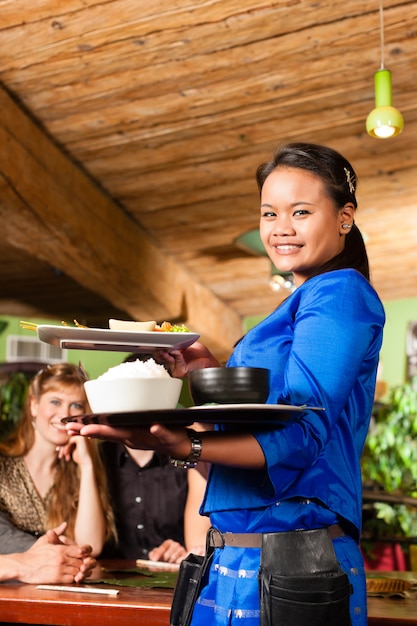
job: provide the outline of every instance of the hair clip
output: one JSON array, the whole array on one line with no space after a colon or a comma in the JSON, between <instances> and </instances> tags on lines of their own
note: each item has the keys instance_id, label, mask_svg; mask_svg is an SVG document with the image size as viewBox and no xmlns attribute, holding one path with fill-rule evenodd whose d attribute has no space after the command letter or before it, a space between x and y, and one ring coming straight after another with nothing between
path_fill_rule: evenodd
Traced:
<instances>
[{"instance_id":1,"label":"hair clip","mask_svg":"<svg viewBox=\"0 0 417 626\"><path fill-rule=\"evenodd\" d=\"M79 361L78 368L78 370L81 376L86 380L90 379L81 361Z\"/></svg>"},{"instance_id":2,"label":"hair clip","mask_svg":"<svg viewBox=\"0 0 417 626\"><path fill-rule=\"evenodd\" d=\"M344 169L348 185L349 185L349 189L351 194L354 194L355 192L355 176L352 177L351 171L347 168L345 167Z\"/></svg>"},{"instance_id":3,"label":"hair clip","mask_svg":"<svg viewBox=\"0 0 417 626\"><path fill-rule=\"evenodd\" d=\"M39 369L35 375L36 377L40 377L41 376L51 368L51 364L49 363L45 365L40 369Z\"/></svg>"}]
</instances>

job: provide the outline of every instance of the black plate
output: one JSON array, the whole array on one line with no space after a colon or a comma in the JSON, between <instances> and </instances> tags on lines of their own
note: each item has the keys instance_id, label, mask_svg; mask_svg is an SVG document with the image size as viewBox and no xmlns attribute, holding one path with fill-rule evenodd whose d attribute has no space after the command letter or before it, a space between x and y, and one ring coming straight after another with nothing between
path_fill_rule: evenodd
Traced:
<instances>
[{"instance_id":1,"label":"black plate","mask_svg":"<svg viewBox=\"0 0 417 626\"><path fill-rule=\"evenodd\" d=\"M209 405L178 409L145 411L122 412L87 414L63 418L62 423L75 422L86 424L100 424L114 426L145 426L157 423L169 425L190 425L195 422L218 424L250 424L271 423L278 421L286 421L296 413L300 413L306 410L325 411L323 407L294 406L288 405L234 404L232 405Z\"/></svg>"}]
</instances>

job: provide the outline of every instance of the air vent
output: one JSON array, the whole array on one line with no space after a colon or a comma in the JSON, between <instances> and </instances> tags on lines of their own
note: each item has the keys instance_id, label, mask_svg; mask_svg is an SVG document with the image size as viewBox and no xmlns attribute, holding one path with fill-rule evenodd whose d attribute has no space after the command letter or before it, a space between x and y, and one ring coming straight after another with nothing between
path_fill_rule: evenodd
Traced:
<instances>
[{"instance_id":1,"label":"air vent","mask_svg":"<svg viewBox=\"0 0 417 626\"><path fill-rule=\"evenodd\" d=\"M8 362L31 361L37 361L51 363L67 361L67 351L60 348L40 341L35 337L25 337L17 335L8 335L6 339L6 359Z\"/></svg>"}]
</instances>

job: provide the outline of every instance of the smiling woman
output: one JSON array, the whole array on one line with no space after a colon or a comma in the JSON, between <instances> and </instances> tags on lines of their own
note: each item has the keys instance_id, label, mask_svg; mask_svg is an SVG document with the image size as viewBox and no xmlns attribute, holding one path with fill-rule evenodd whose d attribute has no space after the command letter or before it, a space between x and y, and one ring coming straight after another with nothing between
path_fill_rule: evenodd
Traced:
<instances>
[{"instance_id":1,"label":"smiling woman","mask_svg":"<svg viewBox=\"0 0 417 626\"><path fill-rule=\"evenodd\" d=\"M203 432L162 424L139 428L68 424L68 432L122 441L129 445L164 452L187 468L199 460L211 465L201 512L209 517L213 528L209 536L208 576L203 578L192 612L191 625L210 624L214 626L264 626L312 624L331 626L367 626L365 567L358 545L362 518L360 459L371 415L385 315L381 302L370 283L367 255L359 229L354 224L356 177L352 166L341 154L324 146L296 142L279 149L270 161L258 169L262 236L268 252L279 269L293 272L297 278L297 289L237 343L226 367L265 368L269 371L269 393L266 404L307 405L297 417L265 427L258 422L242 430L225 423ZM196 342L184 349L158 352L159 361L167 364L172 375L181 378L199 369L219 366L219 361L202 343ZM192 606L193 598L189 596L182 606ZM183 589L179 584L175 598L181 598ZM325 408L318 415L311 406ZM183 614L176 623L187 623Z\"/></svg>"},{"instance_id":2,"label":"smiling woman","mask_svg":"<svg viewBox=\"0 0 417 626\"><path fill-rule=\"evenodd\" d=\"M268 256L279 271L293 274L297 287L313 276L342 266L355 268L369 280L369 265L363 237L355 224L357 177L351 164L340 154L326 147L299 143L293 143L278 149L272 160L258 167L256 178L261 197L260 236Z\"/></svg>"},{"instance_id":3,"label":"smiling woman","mask_svg":"<svg viewBox=\"0 0 417 626\"><path fill-rule=\"evenodd\" d=\"M269 175L262 188L262 196L260 230L261 238L267 252L275 266L281 271L293 274L296 286L301 285L311 273L312 269L319 267L330 258L333 258L343 251L345 238L338 235L343 227L345 231L353 226L354 208L353 203L346 203L341 209L336 211L332 201L326 195L321 179L309 172L293 168L278 168ZM274 201L277 187L280 192L280 202L278 206Z\"/></svg>"},{"instance_id":4,"label":"smiling woman","mask_svg":"<svg viewBox=\"0 0 417 626\"><path fill-rule=\"evenodd\" d=\"M97 444L79 437L68 437L60 421L64 417L85 412L87 404L84 388L85 375L78 367L68 363L47 366L38 372L31 382L22 418L16 431L0 444L0 510L7 515L19 534L38 536L64 521L68 523L67 534L78 543L91 545L96 556L100 553L105 540L114 534L113 515L108 501L104 470L98 454ZM0 554L3 547L0 543Z\"/></svg>"}]
</instances>

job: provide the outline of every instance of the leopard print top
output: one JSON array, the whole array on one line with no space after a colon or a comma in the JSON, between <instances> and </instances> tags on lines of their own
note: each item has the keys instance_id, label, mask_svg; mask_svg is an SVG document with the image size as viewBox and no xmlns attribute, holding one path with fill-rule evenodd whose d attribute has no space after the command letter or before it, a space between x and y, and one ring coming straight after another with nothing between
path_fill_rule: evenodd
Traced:
<instances>
[{"instance_id":1,"label":"leopard print top","mask_svg":"<svg viewBox=\"0 0 417 626\"><path fill-rule=\"evenodd\" d=\"M48 503L48 495L42 500L36 489L23 458L19 457L8 457L0 454L0 510L5 512L12 524L24 531L37 536L45 533L46 527L46 510Z\"/></svg>"}]
</instances>

